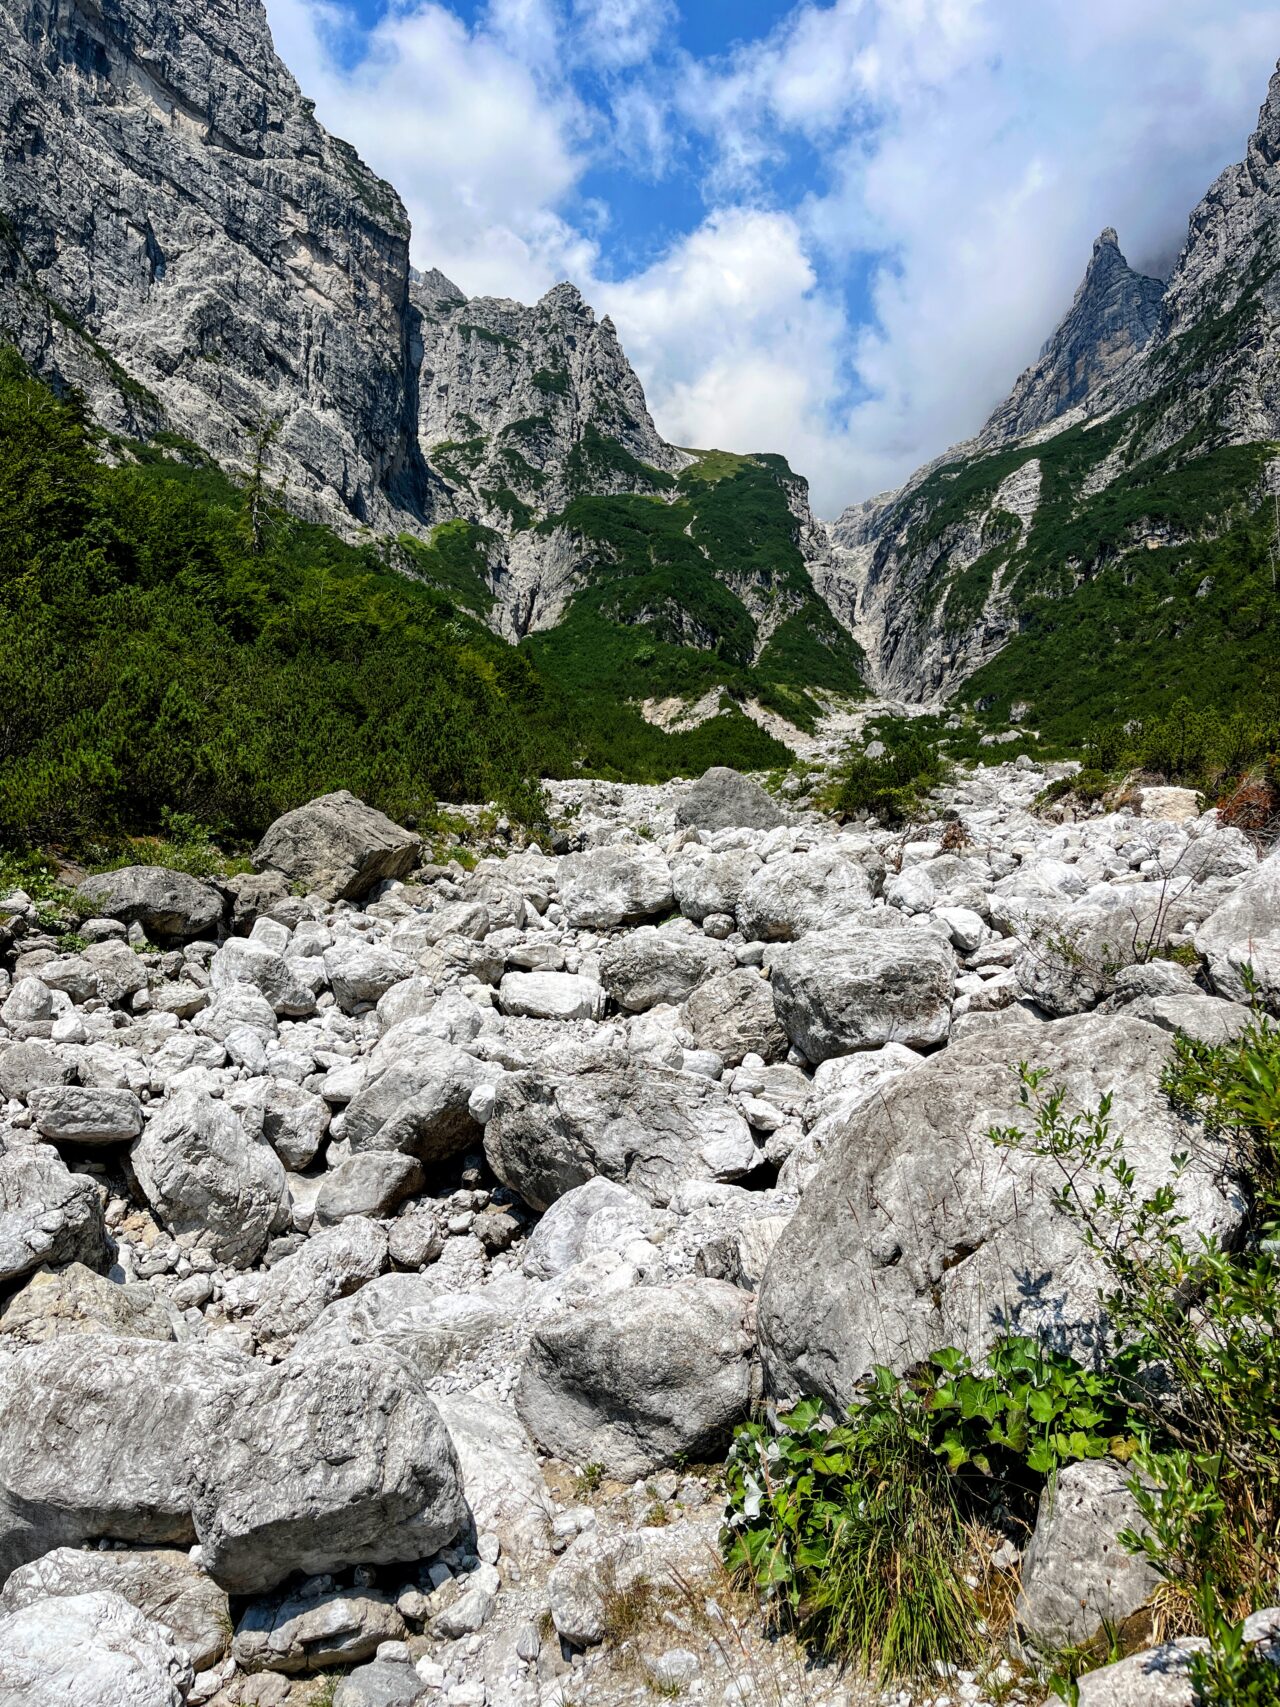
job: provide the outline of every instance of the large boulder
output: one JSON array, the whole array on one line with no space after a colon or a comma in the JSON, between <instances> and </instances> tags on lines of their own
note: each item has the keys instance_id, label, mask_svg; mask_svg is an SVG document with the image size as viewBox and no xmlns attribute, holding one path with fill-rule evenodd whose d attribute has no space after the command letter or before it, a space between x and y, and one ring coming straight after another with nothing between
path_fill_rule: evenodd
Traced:
<instances>
[{"instance_id":1,"label":"large boulder","mask_svg":"<svg viewBox=\"0 0 1280 1707\"><path fill-rule=\"evenodd\" d=\"M137 1095L131 1090L106 1087L48 1085L32 1090L29 1103L37 1130L50 1141L95 1146L130 1142L140 1135L143 1125L142 1107Z\"/></svg>"},{"instance_id":2,"label":"large boulder","mask_svg":"<svg viewBox=\"0 0 1280 1707\"><path fill-rule=\"evenodd\" d=\"M450 1044L430 1038L409 1039L393 1061L359 1091L347 1106L342 1131L353 1153L398 1151L426 1161L442 1160L458 1152L480 1135L468 1108L471 1096L487 1075L475 1058Z\"/></svg>"},{"instance_id":3,"label":"large boulder","mask_svg":"<svg viewBox=\"0 0 1280 1707\"><path fill-rule=\"evenodd\" d=\"M668 1217L648 1204L633 1191L597 1175L563 1194L547 1209L525 1243L522 1260L523 1271L538 1279L554 1279L585 1258L603 1250L621 1251L634 1240L648 1238Z\"/></svg>"},{"instance_id":4,"label":"large boulder","mask_svg":"<svg viewBox=\"0 0 1280 1707\"><path fill-rule=\"evenodd\" d=\"M1145 961L1173 937L1204 917L1206 902L1189 881L1180 885L1141 885L1129 890L1114 890L1115 905L1089 901L1029 918L1017 929L1025 944L1013 968L1024 990L1045 1012L1061 1016L1087 1011L1114 991L1121 970Z\"/></svg>"},{"instance_id":5,"label":"large boulder","mask_svg":"<svg viewBox=\"0 0 1280 1707\"><path fill-rule=\"evenodd\" d=\"M502 1013L520 1017L567 1021L601 1019L605 1008L605 991L596 980L574 974L552 971L512 972L504 974L499 986L498 999Z\"/></svg>"},{"instance_id":6,"label":"large boulder","mask_svg":"<svg viewBox=\"0 0 1280 1707\"><path fill-rule=\"evenodd\" d=\"M718 1086L704 1078L660 1068L631 1065L563 1075L538 1070L508 1074L498 1085L493 1115L485 1129L485 1152L493 1171L534 1209L544 1209L566 1192L597 1174L626 1185L650 1203L665 1205L684 1179L734 1180L747 1175L760 1160L747 1123Z\"/></svg>"},{"instance_id":7,"label":"large boulder","mask_svg":"<svg viewBox=\"0 0 1280 1707\"><path fill-rule=\"evenodd\" d=\"M421 839L344 789L315 799L285 814L270 826L252 857L255 869L278 871L293 884L327 899L362 899L380 880L404 878L418 861Z\"/></svg>"},{"instance_id":8,"label":"large boulder","mask_svg":"<svg viewBox=\"0 0 1280 1707\"><path fill-rule=\"evenodd\" d=\"M599 1463L609 1475L630 1481L666 1463L710 1457L751 1405L753 1340L750 1296L723 1281L691 1278L665 1287L641 1287L605 1301L544 1320L533 1332L517 1389L516 1406L522 1420L545 1451L572 1464Z\"/></svg>"},{"instance_id":9,"label":"large boulder","mask_svg":"<svg viewBox=\"0 0 1280 1707\"><path fill-rule=\"evenodd\" d=\"M1236 1001L1248 1000L1244 971L1250 966L1260 995L1269 1006L1280 1007L1280 848L1275 849L1202 923L1195 934L1196 950L1206 958L1215 988L1224 996Z\"/></svg>"},{"instance_id":10,"label":"large boulder","mask_svg":"<svg viewBox=\"0 0 1280 1707\"><path fill-rule=\"evenodd\" d=\"M392 1214L401 1202L425 1185L425 1171L418 1158L397 1152L370 1151L353 1155L329 1170L322 1179L314 1201L314 1219L320 1226L334 1226L352 1216L380 1217Z\"/></svg>"},{"instance_id":11,"label":"large boulder","mask_svg":"<svg viewBox=\"0 0 1280 1707\"><path fill-rule=\"evenodd\" d=\"M358 1346L313 1360L297 1355L244 1381L205 1412L206 1436L194 1469L193 1509L206 1569L232 1594L269 1590L297 1571L315 1575L348 1564L377 1564L426 1558L453 1539L466 1519L457 1457L441 1419L411 1364L383 1346Z\"/></svg>"},{"instance_id":12,"label":"large boulder","mask_svg":"<svg viewBox=\"0 0 1280 1707\"><path fill-rule=\"evenodd\" d=\"M97 1185L87 1176L69 1171L57 1154L43 1145L12 1150L0 1156L0 1283L14 1280L41 1266L81 1262L94 1269L105 1267L107 1258L102 1203Z\"/></svg>"},{"instance_id":13,"label":"large boulder","mask_svg":"<svg viewBox=\"0 0 1280 1707\"><path fill-rule=\"evenodd\" d=\"M699 1049L715 1051L728 1067L739 1065L747 1053L755 1053L768 1063L785 1057L789 1041L785 1027L779 1019L770 983L755 969L749 966L718 972L690 992L683 1009L683 1017Z\"/></svg>"},{"instance_id":14,"label":"large boulder","mask_svg":"<svg viewBox=\"0 0 1280 1707\"><path fill-rule=\"evenodd\" d=\"M1109 1627L1117 1628L1146 1604L1162 1579L1144 1556L1131 1553L1118 1539L1122 1530L1144 1528L1137 1503L1128 1486L1132 1473L1111 1458L1067 1464L1043 1492L1034 1535L1023 1557L1017 1621L1034 1646L1044 1651L1084 1646Z\"/></svg>"},{"instance_id":15,"label":"large boulder","mask_svg":"<svg viewBox=\"0 0 1280 1707\"><path fill-rule=\"evenodd\" d=\"M734 828L771 829L786 822L788 816L778 803L760 786L733 769L718 766L708 769L685 793L676 808L676 824L711 831Z\"/></svg>"},{"instance_id":16,"label":"large boulder","mask_svg":"<svg viewBox=\"0 0 1280 1707\"><path fill-rule=\"evenodd\" d=\"M439 1397L437 1405L458 1453L473 1538L486 1532L497 1537L504 1555L514 1560L524 1571L550 1554L550 1519L553 1509L537 1455L526 1431L516 1415L487 1399L467 1393Z\"/></svg>"},{"instance_id":17,"label":"large boulder","mask_svg":"<svg viewBox=\"0 0 1280 1707\"><path fill-rule=\"evenodd\" d=\"M204 1447L209 1400L233 1391L247 1366L243 1357L209 1346L79 1334L28 1347L0 1361L0 1577L54 1549L104 1537L142 1543L190 1544L196 1539L191 1514L191 1468Z\"/></svg>"},{"instance_id":18,"label":"large boulder","mask_svg":"<svg viewBox=\"0 0 1280 1707\"><path fill-rule=\"evenodd\" d=\"M656 848L608 846L566 856L557 864L561 903L568 924L575 929L605 929L628 923L638 923L669 911L674 906L671 873L666 859Z\"/></svg>"},{"instance_id":19,"label":"large boulder","mask_svg":"<svg viewBox=\"0 0 1280 1707\"><path fill-rule=\"evenodd\" d=\"M101 1551L63 1546L14 1571L0 1593L0 1616L49 1600L90 1593L118 1594L148 1619L168 1631L180 1646L187 1650L197 1671L216 1665L229 1648L231 1623L227 1595L186 1553L164 1548Z\"/></svg>"},{"instance_id":20,"label":"large boulder","mask_svg":"<svg viewBox=\"0 0 1280 1707\"><path fill-rule=\"evenodd\" d=\"M288 1225L290 1202L283 1165L265 1140L250 1134L230 1107L197 1089L181 1090L160 1107L131 1151L131 1165L139 1188L161 1224L174 1234L189 1234L219 1262L245 1268L260 1256L271 1233Z\"/></svg>"},{"instance_id":21,"label":"large boulder","mask_svg":"<svg viewBox=\"0 0 1280 1707\"><path fill-rule=\"evenodd\" d=\"M794 940L813 930L826 930L855 919L868 908L883 881L884 863L872 847L846 847L834 843L809 851L781 855L769 861L747 882L738 904L738 922L747 938L769 941Z\"/></svg>"},{"instance_id":22,"label":"large boulder","mask_svg":"<svg viewBox=\"0 0 1280 1707\"><path fill-rule=\"evenodd\" d=\"M430 1273L397 1272L384 1275L326 1307L296 1344L292 1362L313 1365L356 1347L375 1346L400 1354L422 1379L430 1379L476 1351L503 1329L507 1320L499 1305L483 1292L443 1291Z\"/></svg>"},{"instance_id":23,"label":"large boulder","mask_svg":"<svg viewBox=\"0 0 1280 1707\"><path fill-rule=\"evenodd\" d=\"M252 1320L256 1340L267 1349L284 1350L313 1323L330 1303L354 1292L378 1276L388 1263L388 1234L381 1225L363 1216L352 1216L311 1236L299 1250L272 1266L263 1278Z\"/></svg>"},{"instance_id":24,"label":"large boulder","mask_svg":"<svg viewBox=\"0 0 1280 1707\"><path fill-rule=\"evenodd\" d=\"M891 1042L924 1049L945 1041L949 1031L957 961L948 943L925 929L878 930L848 927L814 932L771 953L770 962L775 1007L791 1042L813 1063L855 1051L877 1049Z\"/></svg>"},{"instance_id":25,"label":"large boulder","mask_svg":"<svg viewBox=\"0 0 1280 1707\"><path fill-rule=\"evenodd\" d=\"M710 975L729 966L729 955L720 944L690 931L687 926L679 929L645 927L619 936L607 945L601 956L601 982L614 1001L628 1012L639 1013L659 1004L677 1006Z\"/></svg>"},{"instance_id":26,"label":"large boulder","mask_svg":"<svg viewBox=\"0 0 1280 1707\"><path fill-rule=\"evenodd\" d=\"M0 1619L0 1707L107 1707L182 1707L194 1680L191 1657L170 1631L145 1616L118 1593L97 1592L35 1602Z\"/></svg>"},{"instance_id":27,"label":"large boulder","mask_svg":"<svg viewBox=\"0 0 1280 1707\"><path fill-rule=\"evenodd\" d=\"M1054 1022L1009 1022L968 1036L882 1086L831 1139L768 1265L760 1295L759 1330L769 1378L777 1391L814 1391L843 1408L880 1363L902 1372L941 1346L958 1346L979 1360L1002 1331L1036 1334L1087 1361L1106 1352L1106 1318L1099 1296L1108 1276L1074 1221L1057 1206L1062 1177L1054 1163L992 1144L989 1130L1032 1125L1012 1062L1025 1061L1046 1072L1045 1087L1062 1087L1065 1119L1112 1096L1111 1127L1122 1136L1140 1195L1174 1180L1176 1155L1189 1150L1194 1158L1177 1187L1185 1235L1230 1234L1239 1223L1241 1204L1224 1177L1225 1154L1171 1109L1157 1082L1174 1049L1171 1034L1125 1016L1087 1015ZM1090 1194L1094 1179L1085 1173L1078 1190Z\"/></svg>"},{"instance_id":28,"label":"large boulder","mask_svg":"<svg viewBox=\"0 0 1280 1707\"><path fill-rule=\"evenodd\" d=\"M13 1345L36 1344L67 1335L104 1334L165 1341L174 1339L173 1311L149 1285L116 1282L76 1261L59 1270L37 1272L0 1310L0 1333Z\"/></svg>"},{"instance_id":29,"label":"large boulder","mask_svg":"<svg viewBox=\"0 0 1280 1707\"><path fill-rule=\"evenodd\" d=\"M126 924L139 923L148 936L158 940L183 941L215 935L223 922L226 906L224 895L210 882L179 872L152 866L131 866L85 878L77 891L86 911L98 917L114 919Z\"/></svg>"},{"instance_id":30,"label":"large boulder","mask_svg":"<svg viewBox=\"0 0 1280 1707\"><path fill-rule=\"evenodd\" d=\"M247 985L257 989L278 1017L306 1016L314 1012L316 1005L313 990L298 977L297 968L264 942L244 937L231 937L213 957L209 969L212 990L220 992Z\"/></svg>"},{"instance_id":31,"label":"large boulder","mask_svg":"<svg viewBox=\"0 0 1280 1707\"><path fill-rule=\"evenodd\" d=\"M739 848L714 851L697 844L684 850L671 868L675 901L683 915L699 923L711 915L734 915L748 882L761 867L761 860L751 849Z\"/></svg>"}]
</instances>

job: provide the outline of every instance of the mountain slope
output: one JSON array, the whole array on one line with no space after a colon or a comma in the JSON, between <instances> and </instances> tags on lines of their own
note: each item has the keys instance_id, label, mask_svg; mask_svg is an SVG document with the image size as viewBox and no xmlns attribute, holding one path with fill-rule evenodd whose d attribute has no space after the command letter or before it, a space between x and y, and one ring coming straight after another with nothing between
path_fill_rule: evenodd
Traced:
<instances>
[{"instance_id":1,"label":"mountain slope","mask_svg":"<svg viewBox=\"0 0 1280 1707\"><path fill-rule=\"evenodd\" d=\"M846 511L831 532L873 674L883 688L906 697L961 696L999 717L1015 711L1047 729L1078 729L1085 719L1158 710L1182 693L1202 702L1276 692L1276 604L1271 571L1280 412L1280 73L1273 79L1245 160L1222 175L1191 216L1188 239L1164 291L1127 267L1111 232L1103 233L1067 319L978 437L918 472L902 489Z\"/></svg>"},{"instance_id":2,"label":"mountain slope","mask_svg":"<svg viewBox=\"0 0 1280 1707\"><path fill-rule=\"evenodd\" d=\"M609 319L598 320L571 284L560 284L532 306L495 298L469 299L442 274L410 269L408 221L398 195L323 127L274 51L260 0L212 0L195 21L165 0L0 0L0 330L40 374L83 391L98 422L127 440L190 441L244 480L260 470L299 515L401 539L395 562L513 642L571 619L608 650L612 692L642 702L682 681L813 717L809 686L860 693L860 651L817 594L808 571L828 550L809 512L806 485L777 458L738 459L729 478L741 508L720 502L705 474L680 484L699 456L663 442ZM645 661L656 646L665 664L655 672ZM697 715L715 716L715 694Z\"/></svg>"}]
</instances>

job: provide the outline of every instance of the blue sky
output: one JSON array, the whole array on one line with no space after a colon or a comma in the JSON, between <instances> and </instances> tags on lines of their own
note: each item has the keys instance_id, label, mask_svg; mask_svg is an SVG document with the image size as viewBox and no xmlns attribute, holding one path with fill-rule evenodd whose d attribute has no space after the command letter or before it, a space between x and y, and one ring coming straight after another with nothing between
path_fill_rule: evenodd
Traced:
<instances>
[{"instance_id":1,"label":"blue sky","mask_svg":"<svg viewBox=\"0 0 1280 1707\"><path fill-rule=\"evenodd\" d=\"M534 300L560 278L572 278L600 313L610 313L645 386L658 427L677 443L782 451L810 479L821 514L891 485L979 425L1064 312L1100 228L1114 224L1134 265L1167 269L1182 243L1190 210L1222 167L1241 158L1280 48L1280 0L724 0L265 0L278 47L325 121L399 188L414 222L414 262L442 268L465 292Z\"/></svg>"}]
</instances>

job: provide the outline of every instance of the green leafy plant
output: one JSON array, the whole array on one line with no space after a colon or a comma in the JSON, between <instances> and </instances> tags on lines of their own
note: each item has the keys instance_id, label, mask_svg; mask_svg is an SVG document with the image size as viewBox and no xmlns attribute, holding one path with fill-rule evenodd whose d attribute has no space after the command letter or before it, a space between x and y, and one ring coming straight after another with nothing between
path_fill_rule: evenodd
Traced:
<instances>
[{"instance_id":1,"label":"green leafy plant","mask_svg":"<svg viewBox=\"0 0 1280 1707\"><path fill-rule=\"evenodd\" d=\"M1273 1232L1280 1209L1280 1074L1276 1032L1265 1016L1256 1013L1240 1040L1213 1049L1181 1039L1162 1083L1175 1106L1204 1115L1210 1131L1226 1141L1249 1200L1243 1240L1229 1247L1210 1235L1189 1236L1179 1201L1189 1155L1175 1156L1170 1178L1150 1191L1140 1189L1121 1136L1110 1126L1111 1100L1067 1115L1064 1091L1048 1088L1045 1074L1022 1066L1020 1092L1028 1124L992 1131L994 1142L1048 1160L1058 1169L1057 1205L1078 1227L1110 1278L1102 1299L1114 1344L1125 1349L1111 1370L1142 1439L1130 1485L1144 1523L1123 1538L1166 1579L1158 1605L1166 1627L1188 1630L1202 1623L1206 1595L1236 1619L1274 1596L1280 1576L1280 1275Z\"/></svg>"},{"instance_id":2,"label":"green leafy plant","mask_svg":"<svg viewBox=\"0 0 1280 1707\"><path fill-rule=\"evenodd\" d=\"M893 1376L881 1370L875 1395L843 1424L825 1427L819 1400L804 1401L773 1428L765 1421L739 1428L726 1467L728 1502L724 1543L728 1567L760 1593L778 1621L794 1626L824 1651L856 1660L881 1676L924 1677L977 1656L980 1607L964 1576L971 1547L953 1481L930 1442L928 1419L919 1403L901 1392Z\"/></svg>"},{"instance_id":3,"label":"green leafy plant","mask_svg":"<svg viewBox=\"0 0 1280 1707\"><path fill-rule=\"evenodd\" d=\"M1244 1637L1244 1621L1234 1621L1224 1616L1210 1585L1206 1583L1199 1597L1200 1620L1209 1643L1207 1650L1194 1653L1191 1658L1189 1676L1201 1707L1280 1707L1280 1667L1259 1655Z\"/></svg>"}]
</instances>

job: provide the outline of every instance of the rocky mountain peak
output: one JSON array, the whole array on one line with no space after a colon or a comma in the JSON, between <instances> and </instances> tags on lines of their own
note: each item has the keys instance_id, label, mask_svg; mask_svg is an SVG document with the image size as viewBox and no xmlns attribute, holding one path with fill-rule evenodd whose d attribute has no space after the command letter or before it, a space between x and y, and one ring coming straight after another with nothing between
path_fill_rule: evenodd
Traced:
<instances>
[{"instance_id":1,"label":"rocky mountain peak","mask_svg":"<svg viewBox=\"0 0 1280 1707\"><path fill-rule=\"evenodd\" d=\"M1159 323L1164 286L1161 280L1135 272L1122 254L1115 229L1107 226L1095 241L1089 263L1067 315L1042 349L1036 362L1021 375L1008 399L991 415L978 441L985 445L1007 442L1050 423L1071 410L1088 404L1098 391L1148 345Z\"/></svg>"}]
</instances>

